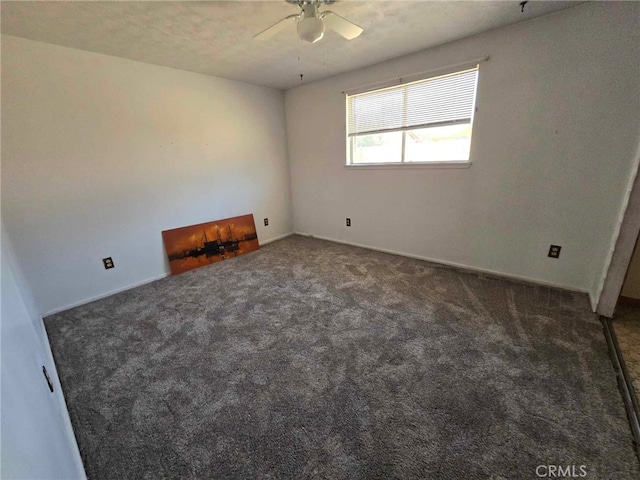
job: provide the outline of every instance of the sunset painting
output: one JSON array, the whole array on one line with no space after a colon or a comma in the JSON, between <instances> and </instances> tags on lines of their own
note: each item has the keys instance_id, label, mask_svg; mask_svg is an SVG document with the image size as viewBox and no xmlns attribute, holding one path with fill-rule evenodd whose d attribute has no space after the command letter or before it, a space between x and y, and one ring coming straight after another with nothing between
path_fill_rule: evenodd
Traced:
<instances>
[{"instance_id":1,"label":"sunset painting","mask_svg":"<svg viewBox=\"0 0 640 480\"><path fill-rule=\"evenodd\" d=\"M205 223L163 231L162 234L171 269L173 275L249 252L259 249L259 247L253 214Z\"/></svg>"}]
</instances>

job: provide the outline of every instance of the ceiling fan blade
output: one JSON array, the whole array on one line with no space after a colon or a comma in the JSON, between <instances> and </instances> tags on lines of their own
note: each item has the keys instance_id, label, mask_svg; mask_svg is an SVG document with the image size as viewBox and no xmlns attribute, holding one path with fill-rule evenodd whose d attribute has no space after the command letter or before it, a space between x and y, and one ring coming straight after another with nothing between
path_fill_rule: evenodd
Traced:
<instances>
[{"instance_id":1,"label":"ceiling fan blade","mask_svg":"<svg viewBox=\"0 0 640 480\"><path fill-rule=\"evenodd\" d=\"M343 17L331 11L324 11L321 15L326 27L333 30L348 40L351 40L357 37L363 32L362 28Z\"/></svg>"},{"instance_id":2,"label":"ceiling fan blade","mask_svg":"<svg viewBox=\"0 0 640 480\"><path fill-rule=\"evenodd\" d=\"M272 25L261 32L253 36L253 39L264 41L267 40L277 33L285 29L291 22L291 20L300 18L298 14L293 14L295 15L290 15Z\"/></svg>"}]
</instances>

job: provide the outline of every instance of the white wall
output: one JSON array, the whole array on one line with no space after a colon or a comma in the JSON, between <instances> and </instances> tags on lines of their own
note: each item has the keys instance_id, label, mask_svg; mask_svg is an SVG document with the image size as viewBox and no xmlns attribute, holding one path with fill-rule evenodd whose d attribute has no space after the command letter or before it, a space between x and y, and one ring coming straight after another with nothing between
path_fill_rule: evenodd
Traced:
<instances>
[{"instance_id":1,"label":"white wall","mask_svg":"<svg viewBox=\"0 0 640 480\"><path fill-rule=\"evenodd\" d=\"M500 273L584 291L593 290L602 272L632 166L640 114L640 3L604 3L582 5L531 21L493 31L286 91L286 111L295 231ZM341 91L403 75L439 68L487 55L492 57L480 67L476 120L474 127L470 169L345 169L345 101ZM558 260L546 257L550 243L564 247ZM352 217L352 228L345 227L345 217Z\"/></svg>"},{"instance_id":2,"label":"white wall","mask_svg":"<svg viewBox=\"0 0 640 480\"><path fill-rule=\"evenodd\" d=\"M636 299L640 299L640 246L639 248L640 242L638 242L634 251L623 286L621 294L623 296Z\"/></svg>"},{"instance_id":3,"label":"white wall","mask_svg":"<svg viewBox=\"0 0 640 480\"><path fill-rule=\"evenodd\" d=\"M283 95L282 91L12 37L2 36L2 216L16 249L16 253L40 313L44 314L161 276L169 272L161 236L162 230L253 212L261 243L288 233L292 230ZM101 258L112 256L117 268L104 270ZM269 227L263 227L262 218L269 217Z\"/></svg>"},{"instance_id":4,"label":"white wall","mask_svg":"<svg viewBox=\"0 0 640 480\"><path fill-rule=\"evenodd\" d=\"M0 367L2 398L0 413L0 477L7 479L84 479L85 475L73 433L59 382L46 338L42 320L31 316L29 305L32 301L27 290L20 285L20 275L4 227L2 231L1 276ZM42 365L46 366L54 384L54 392L50 393L42 372Z\"/></svg>"}]
</instances>

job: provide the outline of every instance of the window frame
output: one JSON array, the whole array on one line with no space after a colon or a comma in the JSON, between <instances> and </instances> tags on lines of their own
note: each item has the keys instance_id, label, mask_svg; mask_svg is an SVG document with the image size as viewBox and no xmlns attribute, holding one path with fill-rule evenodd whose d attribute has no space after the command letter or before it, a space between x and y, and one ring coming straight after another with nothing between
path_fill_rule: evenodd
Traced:
<instances>
[{"instance_id":1,"label":"window frame","mask_svg":"<svg viewBox=\"0 0 640 480\"><path fill-rule=\"evenodd\" d=\"M412 75L408 78L399 78L392 81L363 87L349 91L344 91L345 97L345 109L346 119L345 123L346 157L345 167L349 169L392 169L401 168L405 169L440 168L461 168L465 169L471 166L472 145L474 121L477 110L477 98L481 63L490 57L486 56L476 60L442 69ZM460 74L473 70L477 70L473 94L471 114L469 118L400 127L362 132L354 135L349 134L350 97L362 94L376 92L433 79ZM430 160L411 162L405 161L406 153L406 132L413 130L423 130L427 128L435 128L452 125L467 125L471 126L471 133L468 158L464 160ZM378 133L388 133L402 131L400 162L360 163L353 163L355 139L359 136Z\"/></svg>"}]
</instances>

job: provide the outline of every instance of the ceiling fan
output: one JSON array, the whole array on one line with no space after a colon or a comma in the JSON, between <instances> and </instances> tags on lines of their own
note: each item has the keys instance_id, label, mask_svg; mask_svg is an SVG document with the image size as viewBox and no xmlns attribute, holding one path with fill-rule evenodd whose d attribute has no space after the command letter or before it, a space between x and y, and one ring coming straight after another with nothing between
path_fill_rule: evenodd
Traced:
<instances>
[{"instance_id":1,"label":"ceiling fan","mask_svg":"<svg viewBox=\"0 0 640 480\"><path fill-rule=\"evenodd\" d=\"M357 37L363 32L362 28L343 17L331 11L318 11L319 7L323 4L332 5L337 0L285 0L289 3L297 5L301 8L300 13L288 16L252 37L257 40L267 40L277 33L283 30L294 21L297 23L297 30L299 38L308 42L314 43L322 39L326 28L333 30L348 40L351 40Z\"/></svg>"}]
</instances>

